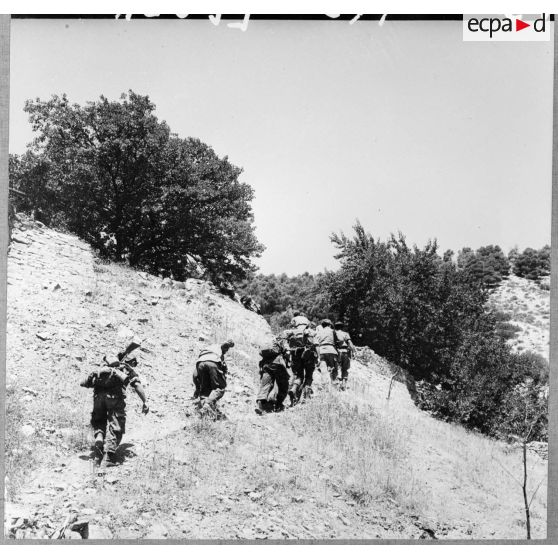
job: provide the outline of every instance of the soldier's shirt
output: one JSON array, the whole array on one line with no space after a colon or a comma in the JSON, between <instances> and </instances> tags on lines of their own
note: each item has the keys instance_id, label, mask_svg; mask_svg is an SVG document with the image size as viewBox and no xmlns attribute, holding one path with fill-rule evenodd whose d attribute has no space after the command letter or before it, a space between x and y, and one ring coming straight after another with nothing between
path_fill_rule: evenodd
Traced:
<instances>
[{"instance_id":1,"label":"soldier's shirt","mask_svg":"<svg viewBox=\"0 0 558 558\"><path fill-rule=\"evenodd\" d=\"M202 349L196 362L196 364L202 362L213 362L218 364L224 362L224 356L221 348L218 344L214 344Z\"/></svg>"},{"instance_id":2,"label":"soldier's shirt","mask_svg":"<svg viewBox=\"0 0 558 558\"><path fill-rule=\"evenodd\" d=\"M329 327L322 327L321 329L317 330L314 339L314 343L318 346L320 354L337 354L337 350L335 346L335 341L336 335L333 329Z\"/></svg>"},{"instance_id":3,"label":"soldier's shirt","mask_svg":"<svg viewBox=\"0 0 558 558\"><path fill-rule=\"evenodd\" d=\"M348 342L352 340L349 333L342 330L336 330L337 337L338 341L338 345L341 351L342 350L346 351L350 348Z\"/></svg>"},{"instance_id":4,"label":"soldier's shirt","mask_svg":"<svg viewBox=\"0 0 558 558\"><path fill-rule=\"evenodd\" d=\"M304 316L297 316L292 319L291 324L295 327L293 328L297 328L301 326L308 326L310 322L308 318Z\"/></svg>"},{"instance_id":5,"label":"soldier's shirt","mask_svg":"<svg viewBox=\"0 0 558 558\"><path fill-rule=\"evenodd\" d=\"M125 380L118 386L106 389L102 388L94 388L94 394L98 392L106 393L111 395L118 396L125 398L126 394L126 390L128 386L134 387L139 384L141 385L141 380L138 374L133 369L121 368L119 372L124 372L126 376ZM85 381L87 384L91 385L95 377L101 372L110 372L112 368L104 366L99 372L92 372Z\"/></svg>"}]
</instances>

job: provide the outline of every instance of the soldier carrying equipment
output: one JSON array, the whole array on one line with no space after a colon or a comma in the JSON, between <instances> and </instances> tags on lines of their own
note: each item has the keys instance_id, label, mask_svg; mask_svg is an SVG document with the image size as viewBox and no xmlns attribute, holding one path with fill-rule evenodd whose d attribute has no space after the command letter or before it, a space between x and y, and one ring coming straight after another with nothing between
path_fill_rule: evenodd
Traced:
<instances>
[{"instance_id":1,"label":"soldier carrying equipment","mask_svg":"<svg viewBox=\"0 0 558 558\"><path fill-rule=\"evenodd\" d=\"M285 338L277 337L270 345L263 348L260 352L261 360L259 364L260 376L260 388L257 397L257 406L255 410L259 415L273 411L278 412L284 410L283 402L287 395L289 384L289 375L287 370L288 354L288 347ZM277 390L275 401L271 401L270 396L276 384Z\"/></svg>"},{"instance_id":2,"label":"soldier carrying equipment","mask_svg":"<svg viewBox=\"0 0 558 558\"><path fill-rule=\"evenodd\" d=\"M315 331L303 323L297 327L287 332L287 336L289 347L291 367L293 373L288 394L291 402L292 407L302 398L307 398L311 396L312 392L313 375L318 358L314 342Z\"/></svg>"},{"instance_id":3,"label":"soldier carrying equipment","mask_svg":"<svg viewBox=\"0 0 558 558\"><path fill-rule=\"evenodd\" d=\"M200 352L193 377L195 388L194 398L199 398L200 415L216 419L220 416L217 406L217 401L223 397L227 385L226 380L226 374L228 370L225 360L225 355L234 345L234 341L230 340L220 345L213 345L205 348Z\"/></svg>"},{"instance_id":4,"label":"soldier carrying equipment","mask_svg":"<svg viewBox=\"0 0 558 558\"><path fill-rule=\"evenodd\" d=\"M96 456L99 464L103 466L116 463L115 454L125 432L126 414L126 388L130 385L134 390L143 403L142 412L146 415L149 410L144 390L139 378L134 369L137 364L137 358L128 358L129 354L139 346L139 342L133 341L125 350L116 356L108 355L104 356L104 364L100 369L90 374L79 384L84 387L93 389L93 409L91 417L91 425L94 431Z\"/></svg>"},{"instance_id":5,"label":"soldier carrying equipment","mask_svg":"<svg viewBox=\"0 0 558 558\"><path fill-rule=\"evenodd\" d=\"M355 354L355 349L350 336L349 333L343 330L344 326L343 322L339 321L335 323L335 331L337 338L337 347L339 355L339 364L341 371L341 380L340 389L346 389L348 377L348 373L352 356Z\"/></svg>"}]
</instances>

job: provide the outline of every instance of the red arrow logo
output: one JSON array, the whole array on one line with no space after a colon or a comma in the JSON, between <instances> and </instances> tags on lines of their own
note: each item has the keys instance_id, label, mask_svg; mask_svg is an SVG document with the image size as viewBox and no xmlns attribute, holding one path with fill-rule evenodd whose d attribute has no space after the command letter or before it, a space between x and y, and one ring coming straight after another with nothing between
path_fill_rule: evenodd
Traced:
<instances>
[{"instance_id":1,"label":"red arrow logo","mask_svg":"<svg viewBox=\"0 0 558 558\"><path fill-rule=\"evenodd\" d=\"M523 21L519 19L516 19L516 31L519 31L524 29L531 26L530 25L530 24Z\"/></svg>"}]
</instances>

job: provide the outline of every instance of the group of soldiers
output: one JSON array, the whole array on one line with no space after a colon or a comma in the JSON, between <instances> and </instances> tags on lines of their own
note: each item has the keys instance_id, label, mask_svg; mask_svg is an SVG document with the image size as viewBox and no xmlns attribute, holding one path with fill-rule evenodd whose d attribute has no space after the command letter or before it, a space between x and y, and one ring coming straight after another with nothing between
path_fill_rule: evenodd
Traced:
<instances>
[{"instance_id":1,"label":"group of soldiers","mask_svg":"<svg viewBox=\"0 0 558 558\"><path fill-rule=\"evenodd\" d=\"M300 312L295 312L290 327L279 335L267 346L261 349L259 366L260 384L256 400L256 414L284 411L284 403L288 395L291 407L313 396L312 385L316 368L335 388L346 389L351 360L355 350L351 339L342 322L333 323L328 319L324 319L317 326ZM130 356L131 352L140 346L139 342L133 340L123 352L113 356L107 355L101 367L87 376L79 385L93 389L93 410L90 423L94 429L96 461L102 468L118 464L117 450L125 430L126 419L125 406L126 390L128 386L132 387L142 402L142 413L149 413L146 395L135 369L138 360ZM193 398L201 416L216 419L222 416L216 403L224 396L227 385L227 366L225 356L235 343L230 339L221 344L205 347L199 354L193 374L194 393Z\"/></svg>"},{"instance_id":2,"label":"group of soldiers","mask_svg":"<svg viewBox=\"0 0 558 558\"><path fill-rule=\"evenodd\" d=\"M328 319L324 319L317 326L300 312L295 312L290 328L282 332L270 346L260 351L260 387L256 402L256 412L260 414L285 410L284 401L289 396L291 407L311 396L314 373L318 367L323 377L328 378L332 385L341 389L346 389L351 358L354 353L354 348L350 336L345 330L342 322L333 323ZM292 374L287 371L290 367ZM274 397L270 396L275 392Z\"/></svg>"}]
</instances>

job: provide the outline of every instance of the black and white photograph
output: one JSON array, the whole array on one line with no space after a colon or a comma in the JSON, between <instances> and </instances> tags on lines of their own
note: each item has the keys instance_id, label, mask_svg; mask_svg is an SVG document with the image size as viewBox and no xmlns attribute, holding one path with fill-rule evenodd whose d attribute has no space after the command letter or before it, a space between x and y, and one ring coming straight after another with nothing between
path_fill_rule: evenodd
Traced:
<instances>
[{"instance_id":1,"label":"black and white photograph","mask_svg":"<svg viewBox=\"0 0 558 558\"><path fill-rule=\"evenodd\" d=\"M4 542L51 541L281 543L411 541L546 541L549 486L549 418L553 117L554 21L549 14L484 16L308 15L113 15L0 16L3 57L9 65L9 144L6 179L6 364L4 400Z\"/></svg>"}]
</instances>

